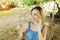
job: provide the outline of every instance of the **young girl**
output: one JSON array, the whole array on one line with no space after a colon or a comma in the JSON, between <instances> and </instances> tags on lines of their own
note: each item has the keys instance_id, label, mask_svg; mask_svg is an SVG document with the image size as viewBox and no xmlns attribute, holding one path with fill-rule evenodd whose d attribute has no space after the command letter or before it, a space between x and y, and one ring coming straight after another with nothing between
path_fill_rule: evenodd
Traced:
<instances>
[{"instance_id":1,"label":"young girl","mask_svg":"<svg viewBox=\"0 0 60 40\"><path fill-rule=\"evenodd\" d=\"M45 30L46 27L44 25L44 16L43 18L42 8L38 6L37 6L33 8L32 7L31 14L31 21L28 22L28 26L29 27L23 28L27 30L26 35L26 40L46 40L46 28Z\"/></svg>"}]
</instances>

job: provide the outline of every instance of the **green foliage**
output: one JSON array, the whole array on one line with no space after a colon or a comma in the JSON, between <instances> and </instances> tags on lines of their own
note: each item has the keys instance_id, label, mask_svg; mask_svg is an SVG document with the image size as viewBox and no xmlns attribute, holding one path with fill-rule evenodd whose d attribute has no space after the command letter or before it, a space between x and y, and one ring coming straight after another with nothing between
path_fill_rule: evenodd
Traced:
<instances>
[{"instance_id":1,"label":"green foliage","mask_svg":"<svg viewBox=\"0 0 60 40\"><path fill-rule=\"evenodd\" d=\"M35 5L41 3L48 2L50 0L23 0L23 4L30 5Z\"/></svg>"},{"instance_id":2,"label":"green foliage","mask_svg":"<svg viewBox=\"0 0 60 40\"><path fill-rule=\"evenodd\" d=\"M60 4L60 0L58 0L58 4Z\"/></svg>"}]
</instances>

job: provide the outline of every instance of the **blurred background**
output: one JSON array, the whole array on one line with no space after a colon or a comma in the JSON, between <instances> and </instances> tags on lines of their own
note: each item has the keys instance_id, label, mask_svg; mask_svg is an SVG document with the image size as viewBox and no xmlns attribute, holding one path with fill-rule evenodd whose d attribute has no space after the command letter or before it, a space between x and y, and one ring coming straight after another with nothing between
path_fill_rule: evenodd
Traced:
<instances>
[{"instance_id":1,"label":"blurred background","mask_svg":"<svg viewBox=\"0 0 60 40\"><path fill-rule=\"evenodd\" d=\"M60 0L20 0L20 10L21 8L20 13L20 23L24 25L25 23L31 20L30 17L30 11L33 7L38 6L42 7L43 9L43 11L45 19L45 24L50 26L48 26L47 35L47 39L45 40L60 40L60 30L59 32L60 28ZM25 22L22 22L23 21Z\"/></svg>"},{"instance_id":2,"label":"blurred background","mask_svg":"<svg viewBox=\"0 0 60 40\"><path fill-rule=\"evenodd\" d=\"M20 39L18 29L19 31L18 27L19 23L20 19L19 21L20 10L20 6L19 8L20 4L20 0L0 0L0 40L19 40Z\"/></svg>"}]
</instances>

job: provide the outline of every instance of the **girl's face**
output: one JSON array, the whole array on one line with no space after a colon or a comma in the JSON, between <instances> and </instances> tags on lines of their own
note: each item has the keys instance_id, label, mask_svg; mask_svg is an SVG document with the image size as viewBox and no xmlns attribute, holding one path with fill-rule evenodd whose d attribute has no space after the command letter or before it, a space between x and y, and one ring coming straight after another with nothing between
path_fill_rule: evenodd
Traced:
<instances>
[{"instance_id":1,"label":"girl's face","mask_svg":"<svg viewBox=\"0 0 60 40\"><path fill-rule=\"evenodd\" d=\"M32 14L32 19L35 20L39 18L40 15L41 17L39 10L35 9L33 9Z\"/></svg>"}]
</instances>

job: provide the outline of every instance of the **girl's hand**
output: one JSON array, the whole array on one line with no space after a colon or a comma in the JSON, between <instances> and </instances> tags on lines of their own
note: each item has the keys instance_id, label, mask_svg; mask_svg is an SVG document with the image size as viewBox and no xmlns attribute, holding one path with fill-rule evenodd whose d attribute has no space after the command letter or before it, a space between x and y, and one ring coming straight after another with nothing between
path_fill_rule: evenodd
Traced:
<instances>
[{"instance_id":1,"label":"girl's hand","mask_svg":"<svg viewBox=\"0 0 60 40\"><path fill-rule=\"evenodd\" d=\"M22 29L22 25L20 23L19 27L20 25L20 31Z\"/></svg>"},{"instance_id":2,"label":"girl's hand","mask_svg":"<svg viewBox=\"0 0 60 40\"><path fill-rule=\"evenodd\" d=\"M17 27L17 28L21 33L22 29L22 25L20 23Z\"/></svg>"}]
</instances>

